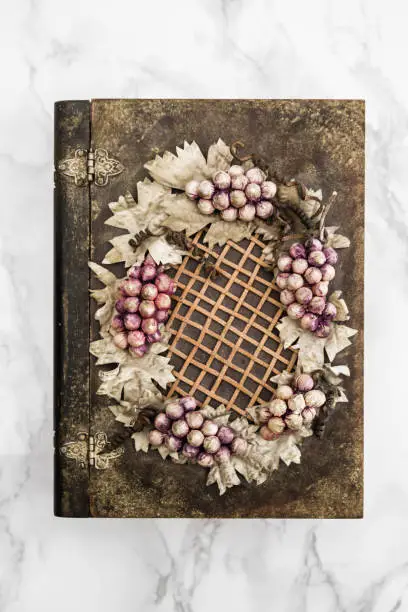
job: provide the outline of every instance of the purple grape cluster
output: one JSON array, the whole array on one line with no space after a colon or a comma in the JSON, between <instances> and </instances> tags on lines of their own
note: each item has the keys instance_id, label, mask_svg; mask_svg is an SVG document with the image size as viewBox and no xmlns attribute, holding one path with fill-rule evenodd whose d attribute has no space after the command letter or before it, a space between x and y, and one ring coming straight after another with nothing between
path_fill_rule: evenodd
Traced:
<instances>
[{"instance_id":1,"label":"purple grape cluster","mask_svg":"<svg viewBox=\"0 0 408 612\"><path fill-rule=\"evenodd\" d=\"M320 389L314 389L314 380L309 374L303 373L295 376L292 385L279 385L276 391L276 397L272 401L265 405L258 408L257 413L259 421L262 425L260 432L262 438L269 441L277 439L281 434L299 430L304 426L308 427L317 415L319 410L326 403L326 396Z\"/></svg>"},{"instance_id":2,"label":"purple grape cluster","mask_svg":"<svg viewBox=\"0 0 408 612\"><path fill-rule=\"evenodd\" d=\"M201 411L197 409L197 402L193 397L187 396L180 399L170 399L165 406L165 410L157 415L154 422L155 429L149 431L149 441L151 445L157 447L164 443L170 452L181 452L188 460L193 461L206 468L211 468L215 462L223 462L228 460L232 454L243 455L247 449L247 443L243 438L237 437L230 427L218 424L212 420L205 418Z\"/></svg>"},{"instance_id":3,"label":"purple grape cluster","mask_svg":"<svg viewBox=\"0 0 408 612\"><path fill-rule=\"evenodd\" d=\"M331 333L331 322L337 314L335 305L327 301L329 282L335 278L335 266L338 260L337 252L331 247L325 247L319 239L312 238L303 243L293 243L288 253L282 253L279 257L277 264L279 271L276 278L276 283L281 291L280 300L286 308L289 317L300 320L300 324L303 329L315 333L317 337L325 338Z\"/></svg>"},{"instance_id":4,"label":"purple grape cluster","mask_svg":"<svg viewBox=\"0 0 408 612\"><path fill-rule=\"evenodd\" d=\"M148 349L148 345L161 340L161 335L158 324L166 322L169 316L171 304L171 296L175 291L175 283L164 271L163 266L157 266L153 258L148 254L144 261L141 265L135 265L128 271L128 276L121 284L118 298L115 304L115 312L110 325L114 343L118 348L128 349L133 356L142 357Z\"/></svg>"},{"instance_id":5,"label":"purple grape cluster","mask_svg":"<svg viewBox=\"0 0 408 612\"><path fill-rule=\"evenodd\" d=\"M204 180L200 182L195 180L190 181L185 188L186 195L192 200L197 201L197 207L202 214L209 215L219 210L222 220L231 222L237 219L248 222L252 221L256 217L263 219L267 219L272 216L274 209L272 202L277 190L276 183L266 180L266 175L260 168L254 167L246 171L241 165L233 165L226 171L217 171L211 180Z\"/></svg>"}]
</instances>

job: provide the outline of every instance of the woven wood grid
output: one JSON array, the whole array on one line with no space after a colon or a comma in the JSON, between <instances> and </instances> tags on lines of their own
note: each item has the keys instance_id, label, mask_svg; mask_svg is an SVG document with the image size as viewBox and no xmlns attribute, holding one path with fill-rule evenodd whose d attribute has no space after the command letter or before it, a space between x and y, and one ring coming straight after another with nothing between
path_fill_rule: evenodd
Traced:
<instances>
[{"instance_id":1,"label":"woven wood grid","mask_svg":"<svg viewBox=\"0 0 408 612\"><path fill-rule=\"evenodd\" d=\"M269 379L283 370L294 370L297 355L292 349L284 350L275 327L284 312L276 285L272 281L272 275L261 257L264 243L256 236L237 244L230 241L218 252L210 250L202 241L205 232L199 232L193 240L197 252L216 258L217 278L210 279L204 272L203 266L190 256L186 256L174 275L178 287L174 308L166 328L171 332L170 355L174 368L175 381L169 388L167 396L192 394L202 406L210 404L215 407L221 403L241 414L246 414L244 409L270 399L275 390Z\"/></svg>"}]
</instances>

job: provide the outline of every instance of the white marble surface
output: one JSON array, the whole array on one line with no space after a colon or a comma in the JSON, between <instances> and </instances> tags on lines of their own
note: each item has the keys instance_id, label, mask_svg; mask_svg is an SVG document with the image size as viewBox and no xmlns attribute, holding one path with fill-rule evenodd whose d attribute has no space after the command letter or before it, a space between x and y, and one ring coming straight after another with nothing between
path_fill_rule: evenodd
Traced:
<instances>
[{"instance_id":1,"label":"white marble surface","mask_svg":"<svg viewBox=\"0 0 408 612\"><path fill-rule=\"evenodd\" d=\"M408 610L408 501L405 380L407 331L398 325L408 302L407 250L408 240L408 89L404 58L408 57L407 6L403 0L312 0L308 2L281 0L190 0L137 2L133 0L100 1L4 0L0 7L1 82L0 115L0 173L2 185L0 235L0 612L99 610L200 612L206 610L298 612L400 612ZM52 216L53 102L59 98L140 97L355 97L367 99L366 375L365 518L359 521L181 521L59 520L52 517ZM381 353L393 348L393 359L381 360Z\"/></svg>"}]
</instances>

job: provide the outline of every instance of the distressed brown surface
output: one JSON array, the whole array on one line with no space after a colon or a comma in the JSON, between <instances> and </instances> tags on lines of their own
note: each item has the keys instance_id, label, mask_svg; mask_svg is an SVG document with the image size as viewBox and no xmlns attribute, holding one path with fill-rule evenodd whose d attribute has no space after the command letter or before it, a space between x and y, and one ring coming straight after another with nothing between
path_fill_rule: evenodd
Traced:
<instances>
[{"instance_id":1,"label":"distressed brown surface","mask_svg":"<svg viewBox=\"0 0 408 612\"><path fill-rule=\"evenodd\" d=\"M113 469L101 472L92 469L90 480L90 511L93 516L244 517L360 517L363 510L363 254L364 196L364 103L360 101L299 101L179 100L99 100L92 103L92 146L104 147L125 166L125 171L102 189L92 185L92 259L100 262L109 248L108 241L116 230L103 224L109 214L107 205L127 189L136 194L136 183L146 175L142 165L152 157L152 149L171 150L185 141L196 140L203 150L220 137L227 143L240 139L246 143L249 151L255 151L269 161L275 170L289 177L295 176L312 187L321 187L326 196L336 189L339 193L338 200L330 215L329 223L341 226L341 231L352 239L352 248L342 252L338 275L332 287L342 287L351 311L350 325L360 330L348 352L344 352L340 362L350 364L352 375L346 389L351 404L337 410L328 426L324 440L309 439L303 444L301 465L283 466L262 486L244 484L219 497L215 486L205 487L206 471L196 466L176 466L160 459L157 453L135 453L129 440L126 445L126 452ZM98 383L97 370L92 361L91 372L92 405L91 426L93 431L112 431L115 427L106 399L95 394ZM97 327L93 323L92 337L97 338ZM120 265L113 270L120 272Z\"/></svg>"},{"instance_id":2,"label":"distressed brown surface","mask_svg":"<svg viewBox=\"0 0 408 612\"><path fill-rule=\"evenodd\" d=\"M89 186L77 187L73 181L55 172L54 208L55 212L55 365L54 370L55 392L54 396L55 406L55 514L63 516L89 516L88 486L89 472L87 467L79 468L76 463L61 456L58 451L62 444L76 440L78 432L89 432L89 313L88 296L89 278L87 261L89 256ZM86 101L55 103L55 167L63 159L73 157L76 148L88 149L90 138L90 103Z\"/></svg>"}]
</instances>

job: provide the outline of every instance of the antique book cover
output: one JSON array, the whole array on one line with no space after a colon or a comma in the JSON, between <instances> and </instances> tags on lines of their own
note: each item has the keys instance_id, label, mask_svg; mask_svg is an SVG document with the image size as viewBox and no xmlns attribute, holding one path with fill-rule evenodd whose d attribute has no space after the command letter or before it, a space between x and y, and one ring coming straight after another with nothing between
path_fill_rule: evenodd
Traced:
<instances>
[{"instance_id":1,"label":"antique book cover","mask_svg":"<svg viewBox=\"0 0 408 612\"><path fill-rule=\"evenodd\" d=\"M359 518L363 512L364 101L354 100L155 100L66 101L55 104L55 515L69 517L294 517Z\"/></svg>"}]
</instances>

